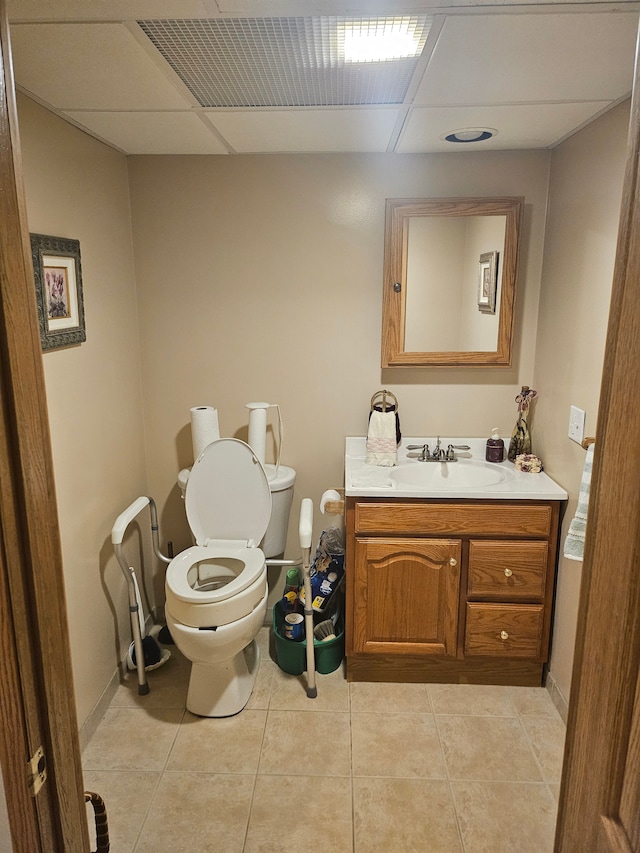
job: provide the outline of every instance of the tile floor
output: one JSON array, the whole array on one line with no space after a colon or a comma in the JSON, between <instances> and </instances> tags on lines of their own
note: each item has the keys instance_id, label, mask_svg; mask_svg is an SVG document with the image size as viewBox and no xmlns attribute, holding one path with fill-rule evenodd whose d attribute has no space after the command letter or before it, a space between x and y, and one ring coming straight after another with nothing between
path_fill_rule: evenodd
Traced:
<instances>
[{"instance_id":1,"label":"tile floor","mask_svg":"<svg viewBox=\"0 0 640 853\"><path fill-rule=\"evenodd\" d=\"M259 634L263 662L250 704L237 716L225 719L200 719L183 710L190 665L174 650L168 664L149 675L150 694L138 697L135 672L121 685L83 754L85 789L100 792L107 805L112 850L122 853L178 853L198 850L219 853L266 853L270 851L326 849L332 853L411 853L485 853L544 853L552 850L565 727L546 689L447 685L346 683L342 669L318 678L318 698L307 699L303 679L284 674L269 655L269 628Z\"/></svg>"}]
</instances>

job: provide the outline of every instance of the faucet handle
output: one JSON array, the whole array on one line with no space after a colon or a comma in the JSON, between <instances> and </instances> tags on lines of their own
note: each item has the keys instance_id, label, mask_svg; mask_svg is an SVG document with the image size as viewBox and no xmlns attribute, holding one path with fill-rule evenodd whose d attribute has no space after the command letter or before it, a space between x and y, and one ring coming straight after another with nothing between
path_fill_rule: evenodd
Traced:
<instances>
[{"instance_id":1,"label":"faucet handle","mask_svg":"<svg viewBox=\"0 0 640 853\"><path fill-rule=\"evenodd\" d=\"M418 458L422 461L426 461L429 457L429 448L427 444L421 445L407 445L407 450L416 450L420 451Z\"/></svg>"}]
</instances>

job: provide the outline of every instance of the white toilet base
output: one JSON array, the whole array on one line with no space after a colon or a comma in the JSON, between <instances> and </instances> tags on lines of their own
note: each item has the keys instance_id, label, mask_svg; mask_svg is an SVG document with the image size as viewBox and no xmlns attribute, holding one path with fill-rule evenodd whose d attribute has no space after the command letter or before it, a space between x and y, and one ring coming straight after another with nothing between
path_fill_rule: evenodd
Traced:
<instances>
[{"instance_id":1,"label":"white toilet base","mask_svg":"<svg viewBox=\"0 0 640 853\"><path fill-rule=\"evenodd\" d=\"M258 671L260 659L260 651L254 639L246 648L232 658L213 664L192 663L186 706L191 713L205 717L225 717L239 713L246 705L251 695Z\"/></svg>"}]
</instances>

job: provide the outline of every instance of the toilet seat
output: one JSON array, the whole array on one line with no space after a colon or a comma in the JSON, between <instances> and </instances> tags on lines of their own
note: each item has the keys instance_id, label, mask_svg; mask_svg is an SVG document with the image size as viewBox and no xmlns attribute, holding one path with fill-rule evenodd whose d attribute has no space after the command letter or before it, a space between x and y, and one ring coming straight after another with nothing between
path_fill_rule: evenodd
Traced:
<instances>
[{"instance_id":1,"label":"toilet seat","mask_svg":"<svg viewBox=\"0 0 640 853\"><path fill-rule=\"evenodd\" d=\"M203 603L203 599L211 603L221 602L241 592L259 579L265 568L265 559L263 554L258 548L247 548L245 543L236 543L216 541L206 546L192 546L174 558L167 568L166 579L170 586L174 595L182 601L193 604ZM237 560L245 565L234 578L215 589L199 590L190 584L190 570L201 563L213 563L218 560Z\"/></svg>"},{"instance_id":2,"label":"toilet seat","mask_svg":"<svg viewBox=\"0 0 640 853\"><path fill-rule=\"evenodd\" d=\"M167 605L175 619L187 626L214 629L250 614L260 603L266 590L266 567L264 554L257 546L267 529L271 513L271 493L264 469L249 446L238 439L220 439L207 446L195 462L186 487L186 514L197 544L178 554L168 566L165 581Z\"/></svg>"},{"instance_id":3,"label":"toilet seat","mask_svg":"<svg viewBox=\"0 0 640 853\"><path fill-rule=\"evenodd\" d=\"M271 516L271 493L267 477L263 467L249 445L237 439L219 439L206 447L195 462L186 485L185 496L186 515L197 545L206 545L209 540L244 540L257 546L266 532Z\"/></svg>"}]
</instances>

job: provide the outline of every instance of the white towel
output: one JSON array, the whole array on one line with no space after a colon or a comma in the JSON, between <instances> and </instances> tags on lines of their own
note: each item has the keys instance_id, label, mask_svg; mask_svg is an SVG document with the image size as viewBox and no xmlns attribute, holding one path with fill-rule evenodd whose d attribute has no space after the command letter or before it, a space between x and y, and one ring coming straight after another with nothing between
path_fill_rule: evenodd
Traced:
<instances>
[{"instance_id":1,"label":"white towel","mask_svg":"<svg viewBox=\"0 0 640 853\"><path fill-rule=\"evenodd\" d=\"M586 527L594 448L593 444L588 447L583 471L575 516L570 523L569 530L564 545L564 557L571 560L583 561Z\"/></svg>"},{"instance_id":2,"label":"white towel","mask_svg":"<svg viewBox=\"0 0 640 853\"><path fill-rule=\"evenodd\" d=\"M366 464L390 467L396 465L397 459L396 430L396 418L395 411L380 412L374 409L371 413L366 444Z\"/></svg>"}]
</instances>

